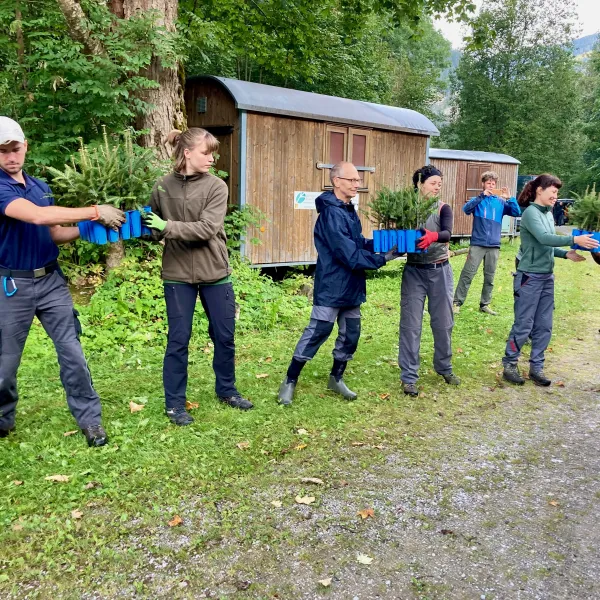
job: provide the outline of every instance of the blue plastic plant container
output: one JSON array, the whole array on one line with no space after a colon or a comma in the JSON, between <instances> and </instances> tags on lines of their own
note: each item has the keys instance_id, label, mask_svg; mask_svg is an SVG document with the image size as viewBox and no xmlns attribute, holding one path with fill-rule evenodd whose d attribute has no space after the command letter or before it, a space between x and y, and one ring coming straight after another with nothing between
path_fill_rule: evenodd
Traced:
<instances>
[{"instance_id":1,"label":"blue plastic plant container","mask_svg":"<svg viewBox=\"0 0 600 600\"><path fill-rule=\"evenodd\" d=\"M404 230L397 230L396 235L397 233L397 238L398 252L402 253L406 252L406 231Z\"/></svg>"},{"instance_id":2,"label":"blue plastic plant container","mask_svg":"<svg viewBox=\"0 0 600 600\"><path fill-rule=\"evenodd\" d=\"M90 237L89 226L90 221L82 221L77 224L79 230L80 236L81 239L85 241L90 242L91 241Z\"/></svg>"},{"instance_id":3,"label":"blue plastic plant container","mask_svg":"<svg viewBox=\"0 0 600 600\"><path fill-rule=\"evenodd\" d=\"M145 226L142 221L141 232L141 236L151 236L152 232L150 228L146 226ZM149 206L145 206L141 209L143 213L151 212L151 207Z\"/></svg>"},{"instance_id":4,"label":"blue plastic plant container","mask_svg":"<svg viewBox=\"0 0 600 600\"><path fill-rule=\"evenodd\" d=\"M106 228L107 230L107 238L109 243L114 243L119 241L120 237L119 231L116 231L110 228Z\"/></svg>"},{"instance_id":5,"label":"blue plastic plant container","mask_svg":"<svg viewBox=\"0 0 600 600\"><path fill-rule=\"evenodd\" d=\"M131 238L139 238L141 235L142 226L141 215L140 211L136 210L131 210L126 212L129 214L129 219L131 235Z\"/></svg>"},{"instance_id":6,"label":"blue plastic plant container","mask_svg":"<svg viewBox=\"0 0 600 600\"><path fill-rule=\"evenodd\" d=\"M381 251L381 230L373 230L373 238L374 252L376 253L380 253Z\"/></svg>"},{"instance_id":7,"label":"blue plastic plant container","mask_svg":"<svg viewBox=\"0 0 600 600\"><path fill-rule=\"evenodd\" d=\"M130 217L129 211L125 211L125 221L120 229L120 235L122 240L127 240L131 238L131 234Z\"/></svg>"},{"instance_id":8,"label":"blue plastic plant container","mask_svg":"<svg viewBox=\"0 0 600 600\"><path fill-rule=\"evenodd\" d=\"M388 230L388 238L390 250L392 248L398 244L397 240L398 236L397 235L397 230Z\"/></svg>"},{"instance_id":9,"label":"blue plastic plant container","mask_svg":"<svg viewBox=\"0 0 600 600\"><path fill-rule=\"evenodd\" d=\"M107 229L105 226L97 222L92 222L91 225L92 232L92 236L94 243L101 245L108 243Z\"/></svg>"},{"instance_id":10,"label":"blue plastic plant container","mask_svg":"<svg viewBox=\"0 0 600 600\"><path fill-rule=\"evenodd\" d=\"M406 252L411 253L415 253L417 249L416 248L416 242L417 232L414 230L405 230L406 248Z\"/></svg>"},{"instance_id":11,"label":"blue plastic plant container","mask_svg":"<svg viewBox=\"0 0 600 600\"><path fill-rule=\"evenodd\" d=\"M389 231L387 230L382 230L381 235L381 250L384 254L386 252L390 249L389 240Z\"/></svg>"}]
</instances>

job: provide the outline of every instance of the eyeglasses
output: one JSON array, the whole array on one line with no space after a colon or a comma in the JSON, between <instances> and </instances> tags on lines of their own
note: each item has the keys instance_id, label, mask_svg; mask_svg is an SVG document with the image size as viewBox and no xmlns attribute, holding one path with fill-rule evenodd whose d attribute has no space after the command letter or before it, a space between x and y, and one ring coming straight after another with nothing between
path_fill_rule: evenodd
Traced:
<instances>
[{"instance_id":1,"label":"eyeglasses","mask_svg":"<svg viewBox=\"0 0 600 600\"><path fill-rule=\"evenodd\" d=\"M350 182L354 184L360 184L362 180L358 178L349 178L337 176L336 178L345 180Z\"/></svg>"}]
</instances>

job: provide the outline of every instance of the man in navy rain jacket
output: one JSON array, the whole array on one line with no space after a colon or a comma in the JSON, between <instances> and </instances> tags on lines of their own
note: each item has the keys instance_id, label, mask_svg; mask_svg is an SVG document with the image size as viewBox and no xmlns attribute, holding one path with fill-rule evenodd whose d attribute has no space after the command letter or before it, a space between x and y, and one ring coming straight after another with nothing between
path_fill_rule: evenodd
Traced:
<instances>
[{"instance_id":1,"label":"man in navy rain jacket","mask_svg":"<svg viewBox=\"0 0 600 600\"><path fill-rule=\"evenodd\" d=\"M494 278L498 260L503 216L507 215L515 217L521 214L516 198L509 198L507 187L500 190L500 195L496 195L496 187L499 177L495 172L489 171L482 174L483 189L481 193L467 202L463 207L463 212L468 215L473 214L474 218L470 249L466 262L461 273L454 297L454 312L458 313L467 296L470 285L482 261L484 265L484 280L480 302L480 311L492 315L498 314L490 308Z\"/></svg>"},{"instance_id":2,"label":"man in navy rain jacket","mask_svg":"<svg viewBox=\"0 0 600 600\"><path fill-rule=\"evenodd\" d=\"M357 194L361 181L357 170L351 163L343 162L333 166L330 175L333 191L324 192L316 199L316 208L319 215L314 228L314 240L318 255L315 277L313 305L310 322L304 331L297 345L285 379L279 389L279 404L291 405L299 375L306 362L313 358L322 344L329 338L336 320L338 324L338 334L333 352L333 364L327 388L352 401L358 395L347 387L342 378L348 361L352 359L360 338L360 305L366 301L366 270L379 268L399 255L394 248L384 255L373 253L373 242L364 238L359 218L351 201Z\"/></svg>"}]
</instances>

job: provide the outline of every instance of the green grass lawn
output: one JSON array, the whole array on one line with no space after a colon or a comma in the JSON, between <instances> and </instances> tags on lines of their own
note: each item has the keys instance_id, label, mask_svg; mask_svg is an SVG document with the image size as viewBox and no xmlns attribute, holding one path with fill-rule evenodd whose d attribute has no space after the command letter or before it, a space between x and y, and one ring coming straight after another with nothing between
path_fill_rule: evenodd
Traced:
<instances>
[{"instance_id":1,"label":"green grass lawn","mask_svg":"<svg viewBox=\"0 0 600 600\"><path fill-rule=\"evenodd\" d=\"M454 366L464 385L452 389L432 370L432 338L426 316L422 341L421 398L412 401L400 392L397 358L399 311L400 264L391 264L369 278L360 347L345 376L349 386L359 392L359 399L350 405L326 390L333 337L303 372L293 406L286 408L276 405L277 390L299 336L308 319L310 307L300 308L291 326L237 336L238 388L255 403L255 410L243 413L218 404L213 393L212 354L204 336L193 337L188 399L200 405L192 413L197 422L185 429L171 426L164 415L161 375L164 340L135 353L124 348L88 355L94 381L103 401L104 422L112 442L102 449L88 449L81 434L66 435L77 428L66 407L53 349L37 322L28 341L19 376L20 400L16 434L0 441L0 595L28 592L34 598L39 585L52 582L58 595L64 597L93 580L99 571L116 586L137 583L127 576L144 557L134 541L151 528L164 525L178 513L185 520L193 518L190 505L213 509L224 501L228 506L209 533L196 541L200 549L210 536L260 536L260 524L250 525L243 520L253 500L245 493L270 479L274 469L323 473L342 448L354 442L380 444L410 452L420 433L451 425L458 414L477 410L483 419L498 375L505 341L512 322L512 275L516 245L504 244L496 278L493 307L501 313L496 318L477 312L482 280L480 271L453 329ZM591 259L581 265L558 259L555 325L548 370L552 374L552 355L565 352L564 339L586 329L589 313L598 311L596 299L600 290L600 271ZM456 283L465 260L464 255L451 259ZM146 405L141 412L130 413L130 401ZM68 482L48 481L51 475L68 475ZM165 551L146 547L145 552ZM43 585L39 597L47 597Z\"/></svg>"}]
</instances>

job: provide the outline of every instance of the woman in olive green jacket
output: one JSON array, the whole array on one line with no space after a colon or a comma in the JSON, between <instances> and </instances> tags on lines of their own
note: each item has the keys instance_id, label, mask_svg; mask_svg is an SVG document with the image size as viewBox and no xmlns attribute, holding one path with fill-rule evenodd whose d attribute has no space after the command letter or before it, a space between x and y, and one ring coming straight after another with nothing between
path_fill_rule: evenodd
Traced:
<instances>
[{"instance_id":1,"label":"woman in olive green jacket","mask_svg":"<svg viewBox=\"0 0 600 600\"><path fill-rule=\"evenodd\" d=\"M517 365L523 344L532 336L529 377L536 385L547 386L552 382L543 374L544 354L551 338L554 303L554 257L565 258L575 262L584 261L584 257L571 250L565 250L559 247L577 244L586 249L598 248L598 242L589 235L573 236L556 235L552 210L562 183L558 178L548 174L544 174L527 183L519 197L519 203L524 210L521 221L521 256L514 282L514 307L515 319L507 343L503 363L504 367L503 378L510 382L521 385L525 382L518 370Z\"/></svg>"}]
</instances>

